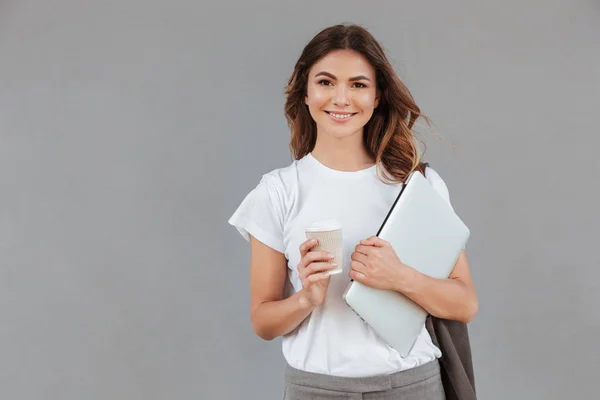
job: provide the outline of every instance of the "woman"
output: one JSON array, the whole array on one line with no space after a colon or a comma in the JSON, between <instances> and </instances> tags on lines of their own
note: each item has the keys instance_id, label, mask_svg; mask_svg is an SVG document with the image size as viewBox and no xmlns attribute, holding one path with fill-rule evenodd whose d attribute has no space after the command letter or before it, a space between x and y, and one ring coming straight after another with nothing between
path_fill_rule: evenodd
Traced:
<instances>
[{"instance_id":1,"label":"woman","mask_svg":"<svg viewBox=\"0 0 600 400\"><path fill-rule=\"evenodd\" d=\"M388 243L374 236L409 173L420 168L420 159L412 127L421 114L410 93L394 72L381 47L368 31L356 25L337 25L323 30L312 39L302 52L287 86L285 112L292 134L290 146L295 158L292 165L266 173L229 220L251 244L250 280L252 325L257 335L266 340L283 336L283 353L287 363L285 389L285 399L332 399L342 398L387 399L444 399L438 359L441 355L424 326L409 356L403 358L383 342L344 302L342 296L351 279L376 288L395 290L407 296L436 317L466 322L471 321L477 310L477 299L471 278L467 258L463 250L448 280L430 278L403 264ZM305 239L305 228L313 222L331 217L343 223L343 274L328 276L328 270L334 267L329 253L311 250L318 243ZM444 181L432 168L426 168L425 175L434 188L449 202L449 195Z\"/></svg>"}]
</instances>

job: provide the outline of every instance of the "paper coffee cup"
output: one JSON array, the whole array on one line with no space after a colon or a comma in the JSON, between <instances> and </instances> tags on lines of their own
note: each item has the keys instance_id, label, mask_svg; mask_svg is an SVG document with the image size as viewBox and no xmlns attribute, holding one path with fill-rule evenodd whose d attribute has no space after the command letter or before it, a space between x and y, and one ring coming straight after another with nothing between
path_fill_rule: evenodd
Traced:
<instances>
[{"instance_id":1,"label":"paper coffee cup","mask_svg":"<svg viewBox=\"0 0 600 400\"><path fill-rule=\"evenodd\" d=\"M305 232L307 239L316 239L318 242L317 246L313 247L310 251L324 251L332 254L336 257L330 261L338 264L336 268L329 270L329 274L332 275L337 274L342 272L343 262L342 256L343 244L342 226L337 220L331 219L327 219L325 220L317 221L307 228L306 227Z\"/></svg>"}]
</instances>

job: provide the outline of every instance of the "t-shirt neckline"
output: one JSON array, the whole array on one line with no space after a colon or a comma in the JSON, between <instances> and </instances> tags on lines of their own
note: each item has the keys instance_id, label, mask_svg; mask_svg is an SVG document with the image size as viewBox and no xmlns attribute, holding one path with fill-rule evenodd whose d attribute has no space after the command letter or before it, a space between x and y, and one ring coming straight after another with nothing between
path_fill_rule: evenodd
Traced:
<instances>
[{"instance_id":1,"label":"t-shirt neckline","mask_svg":"<svg viewBox=\"0 0 600 400\"><path fill-rule=\"evenodd\" d=\"M353 177L360 176L370 173L376 170L377 166L376 163L370 167L363 169L355 171L344 171L333 169L324 165L311 154L313 153L308 153L306 157L309 162L313 165L320 170L332 175L341 176Z\"/></svg>"}]
</instances>

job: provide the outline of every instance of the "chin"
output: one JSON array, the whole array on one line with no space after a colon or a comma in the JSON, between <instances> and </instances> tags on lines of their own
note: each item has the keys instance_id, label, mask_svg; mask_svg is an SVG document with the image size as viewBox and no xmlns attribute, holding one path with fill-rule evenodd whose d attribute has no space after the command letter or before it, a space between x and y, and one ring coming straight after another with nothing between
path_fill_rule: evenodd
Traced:
<instances>
[{"instance_id":1,"label":"chin","mask_svg":"<svg viewBox=\"0 0 600 400\"><path fill-rule=\"evenodd\" d=\"M354 134L362 132L364 125L354 124L351 126L341 126L331 125L330 121L325 121L325 123L319 126L319 129L330 136L338 138L342 138L354 135Z\"/></svg>"},{"instance_id":2,"label":"chin","mask_svg":"<svg viewBox=\"0 0 600 400\"><path fill-rule=\"evenodd\" d=\"M353 135L355 134L359 134L362 132L363 126L359 127L354 127L350 128L350 127L343 129L330 129L328 132L333 136L340 138L348 137Z\"/></svg>"},{"instance_id":3,"label":"chin","mask_svg":"<svg viewBox=\"0 0 600 400\"><path fill-rule=\"evenodd\" d=\"M355 133L356 133L356 130L346 131L342 131L334 129L324 129L323 132L327 134L327 135L335 138L340 139L351 136Z\"/></svg>"}]
</instances>

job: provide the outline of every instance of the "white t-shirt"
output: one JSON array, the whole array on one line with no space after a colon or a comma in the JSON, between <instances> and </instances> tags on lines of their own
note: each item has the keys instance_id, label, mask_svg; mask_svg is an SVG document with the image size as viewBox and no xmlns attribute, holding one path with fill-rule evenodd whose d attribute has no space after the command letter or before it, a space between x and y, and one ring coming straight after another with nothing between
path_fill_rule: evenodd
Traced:
<instances>
[{"instance_id":1,"label":"white t-shirt","mask_svg":"<svg viewBox=\"0 0 600 400\"><path fill-rule=\"evenodd\" d=\"M287 167L272 171L264 175L255 189L250 192L229 220L248 242L250 234L266 245L284 254L288 262L287 295L303 289L296 269L300 259L299 245L306 240L304 228L319 220L332 218L342 223L343 231L343 273L331 276L324 304L317 308L293 331L283 337L282 344L285 360L294 368L311 372L344 377L363 377L388 374L422 365L441 356L441 352L432 342L429 334L424 326L410 354L403 359L396 351L381 340L370 327L357 316L343 300L343 294L349 283L350 257L359 241L375 235L401 189L402 184L386 185L378 179L375 166L358 171L346 172L326 167L309 154ZM448 191L443 180L432 168L426 168L426 177L435 189L450 203Z\"/></svg>"}]
</instances>

